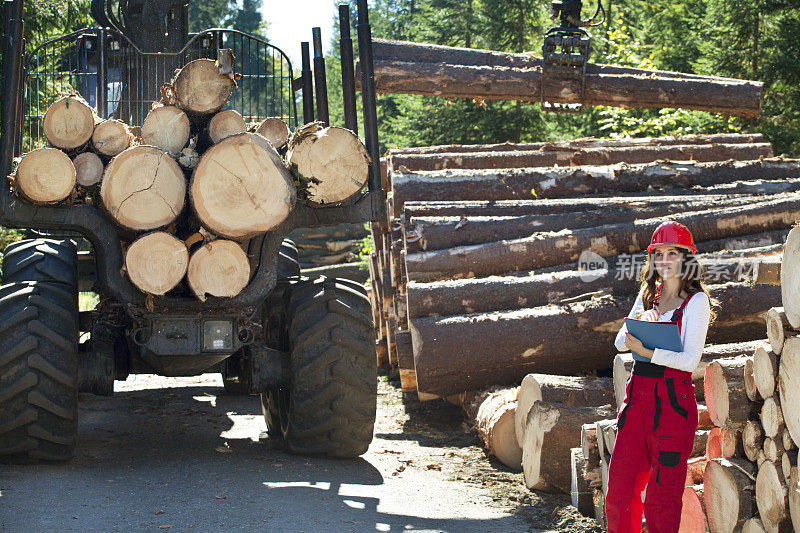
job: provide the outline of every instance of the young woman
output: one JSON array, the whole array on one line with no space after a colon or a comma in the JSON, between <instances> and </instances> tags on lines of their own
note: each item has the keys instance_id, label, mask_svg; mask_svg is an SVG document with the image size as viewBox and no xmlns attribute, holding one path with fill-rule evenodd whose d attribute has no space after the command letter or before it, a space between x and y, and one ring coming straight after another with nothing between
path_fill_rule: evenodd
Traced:
<instances>
[{"instance_id":1,"label":"young woman","mask_svg":"<svg viewBox=\"0 0 800 533\"><path fill-rule=\"evenodd\" d=\"M617 435L609 469L608 488L606 499L607 528L610 533L641 532L643 510L649 533L676 533L679 529L688 458L693 447L695 430L698 424L697 407L691 373L699 364L709 325L713 321L712 300L703 282L703 271L695 257L696 250L691 233L685 226L673 220L660 225L653 234L646 263L640 277L641 289L628 317L651 321L677 323L684 348L679 352L658 348L651 350L644 347L639 339L628 333L623 323L614 343L619 351L633 350L651 362L636 361L626 387L626 397L617 416ZM646 496L643 504L641 494L646 486Z\"/></svg>"}]
</instances>

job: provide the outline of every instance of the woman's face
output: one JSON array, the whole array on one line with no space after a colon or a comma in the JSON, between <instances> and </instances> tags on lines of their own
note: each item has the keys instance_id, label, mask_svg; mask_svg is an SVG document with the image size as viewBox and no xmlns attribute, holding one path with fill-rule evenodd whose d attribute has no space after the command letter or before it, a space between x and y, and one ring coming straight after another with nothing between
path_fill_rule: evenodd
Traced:
<instances>
[{"instance_id":1,"label":"woman's face","mask_svg":"<svg viewBox=\"0 0 800 533\"><path fill-rule=\"evenodd\" d=\"M681 256L678 248L673 246L663 245L655 248L653 252L656 270L663 280L672 277L680 277Z\"/></svg>"}]
</instances>

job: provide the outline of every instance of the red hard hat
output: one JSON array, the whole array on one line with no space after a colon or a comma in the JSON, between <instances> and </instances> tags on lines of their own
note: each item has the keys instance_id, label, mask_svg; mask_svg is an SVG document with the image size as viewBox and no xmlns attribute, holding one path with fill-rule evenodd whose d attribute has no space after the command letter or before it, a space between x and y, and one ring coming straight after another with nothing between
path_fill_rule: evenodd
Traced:
<instances>
[{"instance_id":1,"label":"red hard hat","mask_svg":"<svg viewBox=\"0 0 800 533\"><path fill-rule=\"evenodd\" d=\"M654 232L652 236L651 243L648 247L648 252L652 253L655 247L661 245L669 245L688 248L694 255L697 251L692 235L688 228L684 225L675 221L666 221L659 226Z\"/></svg>"}]
</instances>

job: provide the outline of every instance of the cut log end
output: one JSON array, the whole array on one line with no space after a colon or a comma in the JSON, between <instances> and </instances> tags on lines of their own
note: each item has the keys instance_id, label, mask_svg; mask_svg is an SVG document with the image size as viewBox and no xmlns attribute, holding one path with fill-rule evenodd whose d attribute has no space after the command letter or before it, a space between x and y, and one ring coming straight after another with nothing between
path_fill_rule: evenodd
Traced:
<instances>
[{"instance_id":1,"label":"cut log end","mask_svg":"<svg viewBox=\"0 0 800 533\"><path fill-rule=\"evenodd\" d=\"M191 114L205 115L217 112L225 106L235 85L230 74L220 73L220 67L216 61L209 59L197 59L185 65L176 75L172 85L178 107Z\"/></svg>"},{"instance_id":2,"label":"cut log end","mask_svg":"<svg viewBox=\"0 0 800 533\"><path fill-rule=\"evenodd\" d=\"M98 153L108 157L113 157L130 147L133 137L128 126L120 120L112 119L101 121L95 128L92 137L92 143L95 149Z\"/></svg>"},{"instance_id":3,"label":"cut log end","mask_svg":"<svg viewBox=\"0 0 800 533\"><path fill-rule=\"evenodd\" d=\"M295 187L291 177L274 148L259 135L251 133L241 133L227 138L205 151L194 171L191 184L191 194L192 204L202 224L217 235L233 239L241 239L273 229L287 218L296 200Z\"/></svg>"},{"instance_id":4,"label":"cut log end","mask_svg":"<svg viewBox=\"0 0 800 533\"><path fill-rule=\"evenodd\" d=\"M73 162L76 173L76 179L78 184L84 187L89 187L97 184L101 181L104 170L104 166L102 161L98 155L92 152L84 152L74 157Z\"/></svg>"},{"instance_id":5,"label":"cut log end","mask_svg":"<svg viewBox=\"0 0 800 533\"><path fill-rule=\"evenodd\" d=\"M708 461L704 476L704 498L707 516L711 531L734 531L742 527L745 521L753 516L755 510L753 488L753 468L750 462L732 457L731 459L715 459Z\"/></svg>"},{"instance_id":6,"label":"cut log end","mask_svg":"<svg viewBox=\"0 0 800 533\"><path fill-rule=\"evenodd\" d=\"M76 181L76 169L69 157L60 150L45 147L37 149L23 155L16 169L14 176L14 185L19 194L28 201L37 204L50 204L62 201L68 197L75 187Z\"/></svg>"},{"instance_id":7,"label":"cut log end","mask_svg":"<svg viewBox=\"0 0 800 533\"><path fill-rule=\"evenodd\" d=\"M164 232L153 232L139 238L130 245L125 256L125 268L133 284L146 293L161 296L178 285L186 273L189 259L187 247L183 242L172 235Z\"/></svg>"},{"instance_id":8,"label":"cut log end","mask_svg":"<svg viewBox=\"0 0 800 533\"><path fill-rule=\"evenodd\" d=\"M199 300L205 301L208 295L219 297L234 297L249 283L250 271L250 265L246 254L238 243L222 239L218 239L204 245L192 254L188 266L187 279L190 287Z\"/></svg>"},{"instance_id":9,"label":"cut log end","mask_svg":"<svg viewBox=\"0 0 800 533\"><path fill-rule=\"evenodd\" d=\"M208 131L211 142L215 144L232 135L238 134L246 131L247 125L241 114L234 110L222 110L215 114L210 121L208 127Z\"/></svg>"},{"instance_id":10,"label":"cut log end","mask_svg":"<svg viewBox=\"0 0 800 533\"><path fill-rule=\"evenodd\" d=\"M287 144L291 132L287 124L282 119L275 117L271 117L266 119L257 127L256 132L265 138L278 150Z\"/></svg>"},{"instance_id":11,"label":"cut log end","mask_svg":"<svg viewBox=\"0 0 800 533\"><path fill-rule=\"evenodd\" d=\"M157 106L149 112L143 123L141 130L142 144L154 146L174 155L179 154L189 141L191 126L188 116L180 109L174 106Z\"/></svg>"},{"instance_id":12,"label":"cut log end","mask_svg":"<svg viewBox=\"0 0 800 533\"><path fill-rule=\"evenodd\" d=\"M136 146L126 150L111 160L105 171L101 186L100 195L105 209L118 224L125 228L136 231L153 230L169 224L175 220L183 208L186 194L186 182L181 168L170 155L159 149L152 146Z\"/></svg>"},{"instance_id":13,"label":"cut log end","mask_svg":"<svg viewBox=\"0 0 800 533\"><path fill-rule=\"evenodd\" d=\"M43 120L43 132L45 137L52 146L66 150L74 150L83 146L91 139L95 128L96 118L91 106L82 98L78 96L65 96L52 103L45 113Z\"/></svg>"}]
</instances>

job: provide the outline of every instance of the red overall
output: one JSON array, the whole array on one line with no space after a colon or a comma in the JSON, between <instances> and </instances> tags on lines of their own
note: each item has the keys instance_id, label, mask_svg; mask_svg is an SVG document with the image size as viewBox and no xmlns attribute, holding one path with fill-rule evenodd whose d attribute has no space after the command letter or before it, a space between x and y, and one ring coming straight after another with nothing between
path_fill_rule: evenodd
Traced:
<instances>
[{"instance_id":1,"label":"red overall","mask_svg":"<svg viewBox=\"0 0 800 533\"><path fill-rule=\"evenodd\" d=\"M626 396L617 418L617 434L608 473L608 487L605 501L608 533L640 533L644 513L649 533L675 533L679 530L688 459L693 447L695 431L698 423L697 406L691 373L651 363L637 361L626 386ZM692 295L689 295L679 308L674 311L671 323L677 323L680 332L682 312ZM647 487L645 501L641 502L641 492Z\"/></svg>"}]
</instances>

